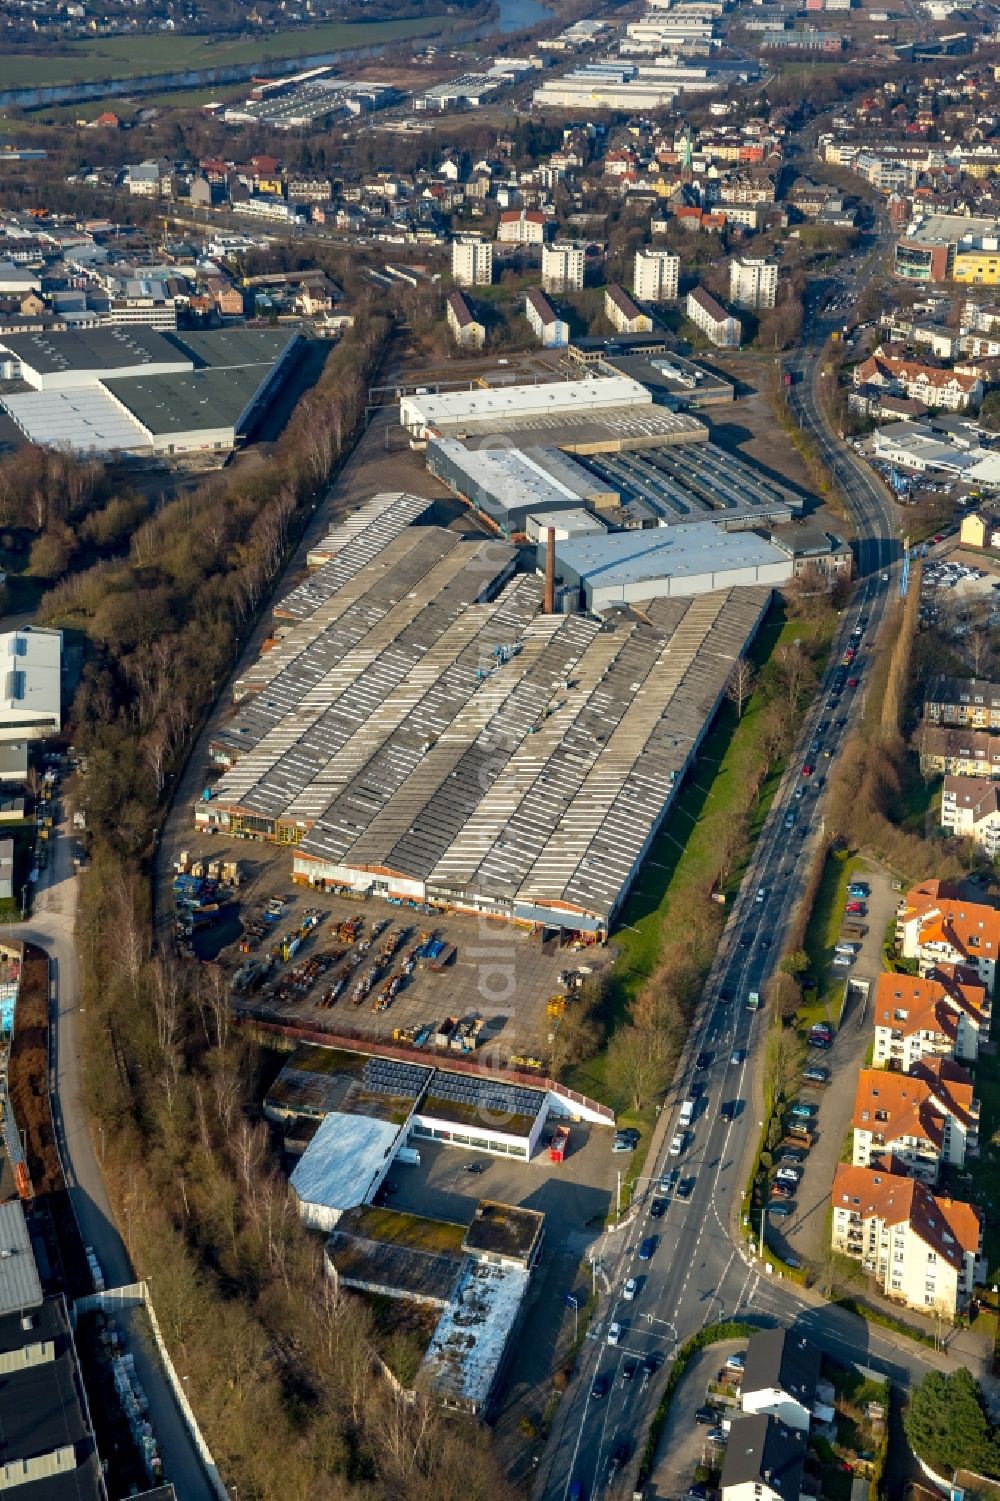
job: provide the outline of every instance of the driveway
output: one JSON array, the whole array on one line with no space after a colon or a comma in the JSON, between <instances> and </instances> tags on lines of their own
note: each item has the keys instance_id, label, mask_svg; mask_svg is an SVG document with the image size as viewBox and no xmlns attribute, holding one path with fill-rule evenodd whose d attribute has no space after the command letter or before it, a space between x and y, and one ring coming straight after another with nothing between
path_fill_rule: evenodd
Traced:
<instances>
[{"instance_id":1,"label":"driveway","mask_svg":"<svg viewBox=\"0 0 1000 1501\"><path fill-rule=\"evenodd\" d=\"M859 956L849 972L846 1000L832 1048L827 1053L809 1049L808 1062L828 1067L832 1081L826 1089L802 1087L801 1098L818 1106L815 1142L806 1160L804 1174L797 1189L795 1215L779 1227L777 1222L770 1224L769 1238L777 1250L791 1250L800 1261L821 1262L829 1233L828 1219L832 1182L851 1123L858 1075L872 1041L874 992L881 969L882 943L889 918L894 914L898 898L888 874L878 867L856 868L853 876L870 886L865 922L868 927Z\"/></svg>"},{"instance_id":2,"label":"driveway","mask_svg":"<svg viewBox=\"0 0 1000 1501\"><path fill-rule=\"evenodd\" d=\"M730 1340L703 1349L694 1356L675 1390L663 1429L651 1478L651 1498L661 1501L683 1496L692 1482L694 1470L713 1449L706 1442L707 1427L695 1423L695 1413L706 1401L706 1390L709 1383L715 1380L727 1357L746 1348L746 1340Z\"/></svg>"}]
</instances>

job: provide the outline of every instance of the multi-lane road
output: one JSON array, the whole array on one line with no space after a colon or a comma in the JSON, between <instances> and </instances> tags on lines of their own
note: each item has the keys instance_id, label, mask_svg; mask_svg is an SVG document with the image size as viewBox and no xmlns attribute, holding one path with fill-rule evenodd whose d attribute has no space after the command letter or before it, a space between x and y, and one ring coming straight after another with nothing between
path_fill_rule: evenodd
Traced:
<instances>
[{"instance_id":1,"label":"multi-lane road","mask_svg":"<svg viewBox=\"0 0 1000 1501\"><path fill-rule=\"evenodd\" d=\"M750 1083L766 1021L746 1007L749 992L764 989L822 824L825 776L844 736L861 691L847 688L830 708L838 667L831 665L791 758L726 929L682 1069L665 1106L672 1114L660 1159L647 1165L649 1176L626 1228L607 1234L600 1250L608 1291L581 1358L578 1378L563 1404L539 1471L538 1495L546 1501L565 1501L577 1486L584 1497L606 1489L627 1491L675 1348L702 1325L740 1312L802 1325L822 1348L839 1355L866 1359L904 1385L936 1361L891 1338L874 1334L855 1317L801 1296L787 1283L770 1280L748 1251L733 1217L741 1201L743 1159L760 1126ZM862 676L897 579L900 548L890 501L878 483L828 429L817 404L818 355L837 322L819 306L809 309L802 348L788 364L795 380L788 397L801 426L813 437L852 511L856 532L855 560L859 586L841 621L831 663L836 665L848 640L860 648L853 676ZM698 1112L680 1156L669 1155L681 1103L698 1086ZM873 258L840 280L839 296L856 296L872 273ZM690 1192L685 1199L658 1190L662 1178L675 1168ZM647 1237L654 1237L652 1256L641 1260L638 1249ZM621 1339L613 1346L607 1338L611 1323L621 1324ZM629 1278L638 1284L635 1298L624 1297ZM649 1355L660 1364L654 1373L643 1365ZM801 776L807 762L815 774Z\"/></svg>"}]
</instances>

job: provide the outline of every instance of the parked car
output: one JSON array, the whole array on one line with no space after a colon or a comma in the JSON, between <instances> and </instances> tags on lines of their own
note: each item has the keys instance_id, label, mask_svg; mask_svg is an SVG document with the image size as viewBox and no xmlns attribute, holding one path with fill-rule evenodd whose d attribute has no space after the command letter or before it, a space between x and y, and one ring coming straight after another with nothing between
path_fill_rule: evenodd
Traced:
<instances>
[{"instance_id":1,"label":"parked car","mask_svg":"<svg viewBox=\"0 0 1000 1501\"><path fill-rule=\"evenodd\" d=\"M782 1179L777 1179L772 1186L772 1193L775 1198L783 1200L793 1198L796 1186Z\"/></svg>"},{"instance_id":2,"label":"parked car","mask_svg":"<svg viewBox=\"0 0 1000 1501\"><path fill-rule=\"evenodd\" d=\"M725 1365L728 1370L742 1372L745 1367L745 1355L740 1352L735 1352L726 1358Z\"/></svg>"},{"instance_id":3,"label":"parked car","mask_svg":"<svg viewBox=\"0 0 1000 1501\"><path fill-rule=\"evenodd\" d=\"M709 1406L703 1406L696 1411L695 1416L696 1423L703 1426L714 1426L717 1422L718 1415L716 1410Z\"/></svg>"},{"instance_id":4,"label":"parked car","mask_svg":"<svg viewBox=\"0 0 1000 1501\"><path fill-rule=\"evenodd\" d=\"M814 1104L800 1101L796 1101L792 1106L790 1112L791 1116L796 1119L808 1121L812 1119L817 1113L817 1108Z\"/></svg>"},{"instance_id":5,"label":"parked car","mask_svg":"<svg viewBox=\"0 0 1000 1501\"><path fill-rule=\"evenodd\" d=\"M726 1441L726 1436L721 1427L710 1429L706 1436L706 1440L711 1443L719 1445L723 1445Z\"/></svg>"},{"instance_id":6,"label":"parked car","mask_svg":"<svg viewBox=\"0 0 1000 1501\"><path fill-rule=\"evenodd\" d=\"M824 1067L818 1066L809 1066L803 1072L803 1079L808 1083L815 1085L828 1085L830 1078L830 1071Z\"/></svg>"},{"instance_id":7,"label":"parked car","mask_svg":"<svg viewBox=\"0 0 1000 1501\"><path fill-rule=\"evenodd\" d=\"M772 1200L768 1205L768 1212L770 1216L780 1219L789 1217L792 1214L795 1207L794 1202L778 1199L780 1200Z\"/></svg>"},{"instance_id":8,"label":"parked car","mask_svg":"<svg viewBox=\"0 0 1000 1501\"><path fill-rule=\"evenodd\" d=\"M464 1172L475 1175L480 1175L486 1171L488 1167L488 1163L481 1161L475 1161L464 1166Z\"/></svg>"},{"instance_id":9,"label":"parked car","mask_svg":"<svg viewBox=\"0 0 1000 1501\"><path fill-rule=\"evenodd\" d=\"M776 1176L776 1180L796 1184L801 1180L801 1169L790 1166L782 1166L777 1169Z\"/></svg>"}]
</instances>

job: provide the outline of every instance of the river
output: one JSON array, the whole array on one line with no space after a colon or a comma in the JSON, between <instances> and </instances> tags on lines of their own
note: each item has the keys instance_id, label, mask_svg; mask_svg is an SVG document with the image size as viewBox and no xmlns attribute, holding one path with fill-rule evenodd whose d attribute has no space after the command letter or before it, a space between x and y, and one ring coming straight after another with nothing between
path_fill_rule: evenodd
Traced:
<instances>
[{"instance_id":1,"label":"river","mask_svg":"<svg viewBox=\"0 0 1000 1501\"><path fill-rule=\"evenodd\" d=\"M45 87L0 89L0 107L33 108L102 99L249 81L260 72L260 61L252 64L239 64L216 68L187 70L128 78L71 83ZM539 0L498 0L497 15L468 39L484 40L517 32L548 20L554 12ZM384 48L373 46L267 61L267 71L273 76L379 54Z\"/></svg>"}]
</instances>

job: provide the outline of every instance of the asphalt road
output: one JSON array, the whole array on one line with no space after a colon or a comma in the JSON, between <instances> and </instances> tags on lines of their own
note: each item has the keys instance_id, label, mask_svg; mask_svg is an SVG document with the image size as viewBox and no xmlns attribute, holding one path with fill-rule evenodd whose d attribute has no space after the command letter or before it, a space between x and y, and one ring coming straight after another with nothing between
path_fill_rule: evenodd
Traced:
<instances>
[{"instance_id":1,"label":"asphalt road","mask_svg":"<svg viewBox=\"0 0 1000 1501\"><path fill-rule=\"evenodd\" d=\"M49 867L40 874L30 919L5 930L17 939L35 943L49 954L52 996L52 1071L50 1087L54 1125L72 1206L83 1241L94 1249L108 1288L131 1284L135 1279L128 1252L116 1225L89 1127L82 1092L79 979L74 935L77 881L72 861L73 833L64 820L52 832ZM137 1375L150 1403L149 1419L156 1435L164 1465L164 1477L174 1482L179 1501L215 1501L215 1497L156 1353L146 1345L136 1310L123 1310L117 1315L135 1359Z\"/></svg>"},{"instance_id":2,"label":"asphalt road","mask_svg":"<svg viewBox=\"0 0 1000 1501\"><path fill-rule=\"evenodd\" d=\"M654 1181L676 1165L682 1178L696 1179L685 1203L672 1196L663 1218L650 1219L650 1184L627 1229L606 1235L601 1254L608 1295L582 1355L578 1378L563 1401L539 1470L537 1495L545 1501L565 1501L575 1481L589 1497L600 1491L628 1494L650 1419L663 1389L672 1349L708 1322L738 1313L802 1327L821 1348L839 1357L865 1361L906 1387L932 1363L949 1361L869 1330L863 1321L799 1295L790 1285L769 1279L733 1237L733 1217L741 1197L744 1158L761 1125L752 1104L751 1069L767 1021L745 1007L748 992L761 989L782 949L782 938L822 825L824 790L800 773L807 760L819 773L833 764L822 751L837 752L842 736L831 720L858 713L868 656L898 580L899 545L890 500L849 449L828 432L816 402L817 352L840 320L811 309L802 348L788 364L795 378L789 398L802 427L813 436L850 506L857 530L855 557L858 588L842 619L830 662L837 664L860 619L865 622L856 667L859 689L845 688L835 713L826 707L838 666L831 665L793 753L722 939L684 1066L668 1098L667 1142L676 1126L680 1103L696 1079L704 1088L693 1129L679 1158L662 1153L648 1168ZM626 1363L654 1352L664 1359L658 1374L624 1380ZM857 296L875 271L874 256L853 274L841 277L840 290ZM590 1394L598 1373L614 1381L607 1396L597 1400ZM651 1260L639 1261L637 1247L649 1235L657 1236ZM622 1323L622 1341L612 1348L606 1341L610 1322ZM625 1301L621 1289L630 1276L640 1281L635 1300ZM720 1103L740 1101L733 1120L720 1116ZM709 1066L697 1072L694 1057L702 1050L712 1053ZM832 722L825 732L816 731L821 718Z\"/></svg>"}]
</instances>

